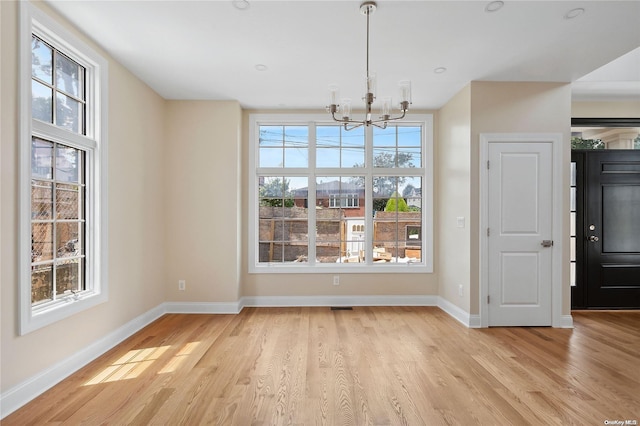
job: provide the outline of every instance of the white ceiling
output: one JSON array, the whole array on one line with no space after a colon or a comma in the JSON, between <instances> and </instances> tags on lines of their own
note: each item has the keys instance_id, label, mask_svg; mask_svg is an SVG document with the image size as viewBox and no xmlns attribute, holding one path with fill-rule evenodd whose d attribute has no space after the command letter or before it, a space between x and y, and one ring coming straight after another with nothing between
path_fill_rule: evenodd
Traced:
<instances>
[{"instance_id":1,"label":"white ceiling","mask_svg":"<svg viewBox=\"0 0 640 426\"><path fill-rule=\"evenodd\" d=\"M238 100L244 108L323 108L327 103L327 86L339 84L342 96L353 98L355 107L364 90L366 18L360 14L358 1L283 1L249 0L248 8L241 10L235 7L237 1L70 1L48 0L49 4L102 46L116 59L166 99L193 99ZM397 80L412 80L414 109L438 109L471 80L574 82L574 99L640 99L640 1L506 1L501 9L492 13L484 11L490 1L405 1L381 0L371 19L370 69L378 74L378 96L397 96ZM574 8L584 8L584 13L572 20L564 16ZM266 65L267 71L257 71L256 64ZM433 73L439 66L448 70L440 74ZM617 58L620 65L606 65Z\"/></svg>"}]
</instances>

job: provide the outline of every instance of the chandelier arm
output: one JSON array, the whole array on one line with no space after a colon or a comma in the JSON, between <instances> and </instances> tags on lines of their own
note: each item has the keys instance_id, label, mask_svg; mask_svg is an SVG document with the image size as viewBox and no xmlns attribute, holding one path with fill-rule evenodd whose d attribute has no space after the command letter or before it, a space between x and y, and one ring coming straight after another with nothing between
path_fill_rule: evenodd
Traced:
<instances>
[{"instance_id":1,"label":"chandelier arm","mask_svg":"<svg viewBox=\"0 0 640 426\"><path fill-rule=\"evenodd\" d=\"M336 118L335 113L336 112L332 112L331 114L334 121L341 123L348 123L353 121L351 120L345 120L343 117L342 119Z\"/></svg>"},{"instance_id":2,"label":"chandelier arm","mask_svg":"<svg viewBox=\"0 0 640 426\"><path fill-rule=\"evenodd\" d=\"M372 121L370 124L378 128L382 129L386 129L388 124L387 121L383 121L383 125L377 124L381 121Z\"/></svg>"},{"instance_id":3,"label":"chandelier arm","mask_svg":"<svg viewBox=\"0 0 640 426\"><path fill-rule=\"evenodd\" d=\"M391 117L382 119L374 120L373 119L372 124L375 123L385 122L399 120L405 118L406 114L406 111L403 111L402 115L395 117Z\"/></svg>"},{"instance_id":4,"label":"chandelier arm","mask_svg":"<svg viewBox=\"0 0 640 426\"><path fill-rule=\"evenodd\" d=\"M352 120L348 119L347 120L343 119L339 119L335 117L335 113L332 113L332 116L333 120L344 125L345 130L352 130L368 123L365 121ZM354 125L352 127L348 127L349 123Z\"/></svg>"},{"instance_id":5,"label":"chandelier arm","mask_svg":"<svg viewBox=\"0 0 640 426\"><path fill-rule=\"evenodd\" d=\"M365 125L365 122L354 121L350 121L348 122L344 122L344 127L346 131L348 131L361 127ZM348 127L348 123L357 123L350 127Z\"/></svg>"},{"instance_id":6,"label":"chandelier arm","mask_svg":"<svg viewBox=\"0 0 640 426\"><path fill-rule=\"evenodd\" d=\"M406 114L406 110L405 112L404 110L401 116L394 117L390 117L387 121L399 120L405 118Z\"/></svg>"}]
</instances>

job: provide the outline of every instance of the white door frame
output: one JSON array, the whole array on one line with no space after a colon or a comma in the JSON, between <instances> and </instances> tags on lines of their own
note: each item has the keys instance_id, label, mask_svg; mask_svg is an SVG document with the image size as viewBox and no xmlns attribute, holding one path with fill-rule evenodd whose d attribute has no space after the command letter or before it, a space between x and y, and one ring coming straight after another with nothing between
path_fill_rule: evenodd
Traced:
<instances>
[{"instance_id":1,"label":"white door frame","mask_svg":"<svg viewBox=\"0 0 640 426\"><path fill-rule=\"evenodd\" d=\"M564 319L562 314L563 296L563 279L565 267L563 263L564 231L563 233L565 210L563 199L564 183L563 179L562 148L563 137L561 133L481 133L480 138L480 171L479 175L480 191L479 205L480 215L479 239L480 263L479 303L480 309L480 327L489 327L489 313L487 300L489 284L488 272L489 268L487 230L489 221L488 216L489 207L488 202L488 174L487 163L489 156L489 147L491 143L525 142L530 143L552 143L552 203L553 207L552 222L552 236L554 243L551 265L552 271L552 293L551 297L552 327L572 327L571 315Z\"/></svg>"}]
</instances>

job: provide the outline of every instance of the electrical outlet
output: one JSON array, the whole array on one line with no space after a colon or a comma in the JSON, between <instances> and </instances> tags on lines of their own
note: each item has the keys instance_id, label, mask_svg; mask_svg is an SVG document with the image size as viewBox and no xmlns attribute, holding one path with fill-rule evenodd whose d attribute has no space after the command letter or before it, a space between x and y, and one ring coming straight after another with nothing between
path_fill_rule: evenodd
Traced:
<instances>
[{"instance_id":1,"label":"electrical outlet","mask_svg":"<svg viewBox=\"0 0 640 426\"><path fill-rule=\"evenodd\" d=\"M463 292L464 288L463 285L459 285L458 292L460 297L461 297L465 294Z\"/></svg>"},{"instance_id":2,"label":"electrical outlet","mask_svg":"<svg viewBox=\"0 0 640 426\"><path fill-rule=\"evenodd\" d=\"M333 276L333 285L336 286L340 285L340 278L337 274L336 276Z\"/></svg>"},{"instance_id":3,"label":"electrical outlet","mask_svg":"<svg viewBox=\"0 0 640 426\"><path fill-rule=\"evenodd\" d=\"M181 291L185 291L186 289L186 281L184 280L179 280L178 283L178 289Z\"/></svg>"}]
</instances>

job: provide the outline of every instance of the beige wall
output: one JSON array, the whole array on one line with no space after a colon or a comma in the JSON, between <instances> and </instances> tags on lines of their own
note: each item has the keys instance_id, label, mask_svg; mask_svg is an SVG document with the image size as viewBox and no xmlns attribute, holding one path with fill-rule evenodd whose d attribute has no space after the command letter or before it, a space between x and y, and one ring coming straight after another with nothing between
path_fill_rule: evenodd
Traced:
<instances>
[{"instance_id":1,"label":"beige wall","mask_svg":"<svg viewBox=\"0 0 640 426\"><path fill-rule=\"evenodd\" d=\"M436 206L438 214L439 243L436 250L438 254L439 295L469 313L470 308L470 226L470 164L471 90L469 84L446 104L439 112L439 131L437 139L437 174L436 185L439 196ZM457 227L457 217L463 217L465 221L465 228ZM459 285L463 286L462 297L459 293Z\"/></svg>"},{"instance_id":2,"label":"beige wall","mask_svg":"<svg viewBox=\"0 0 640 426\"><path fill-rule=\"evenodd\" d=\"M165 101L95 46L109 61L109 208L108 212L109 220L109 300L101 305L23 336L17 336L18 242L18 110L18 3L2 1L0 5L1 15L1 139L0 143L2 168L0 203L1 213L0 229L1 301L1 377L0 388L2 392L66 359L119 327L162 303L165 299L164 288L158 284L164 281L162 266L165 262L164 241L165 214L162 207L164 174L163 165L163 124ZM81 36L88 44L93 43Z\"/></svg>"},{"instance_id":3,"label":"beige wall","mask_svg":"<svg viewBox=\"0 0 640 426\"><path fill-rule=\"evenodd\" d=\"M240 224L241 196L240 163L240 139L242 115L238 101L168 101L165 129L166 145L165 169L166 175L164 209L166 213L166 269L165 289L168 301L209 302L236 302L240 296L240 247L241 243ZM186 280L186 291L178 291L178 282L181 278Z\"/></svg>"},{"instance_id":4,"label":"beige wall","mask_svg":"<svg viewBox=\"0 0 640 426\"><path fill-rule=\"evenodd\" d=\"M565 142L562 152L563 180L557 184L562 185L564 204L560 207L564 210L563 231L564 239L568 241L569 235L568 221L569 209L570 128L571 110L571 92L569 84L559 83L477 82L471 82L471 219L470 229L471 245L471 271L470 314L479 314L479 273L480 269L479 236L479 137L481 133L515 132L520 133L561 133ZM562 315L570 314L570 290L568 266L569 260L568 244L564 245L562 264L567 266L562 272L563 280L563 300Z\"/></svg>"},{"instance_id":5,"label":"beige wall","mask_svg":"<svg viewBox=\"0 0 640 426\"><path fill-rule=\"evenodd\" d=\"M572 118L640 118L640 101L626 101L624 102L573 102L571 107L572 109Z\"/></svg>"}]
</instances>

